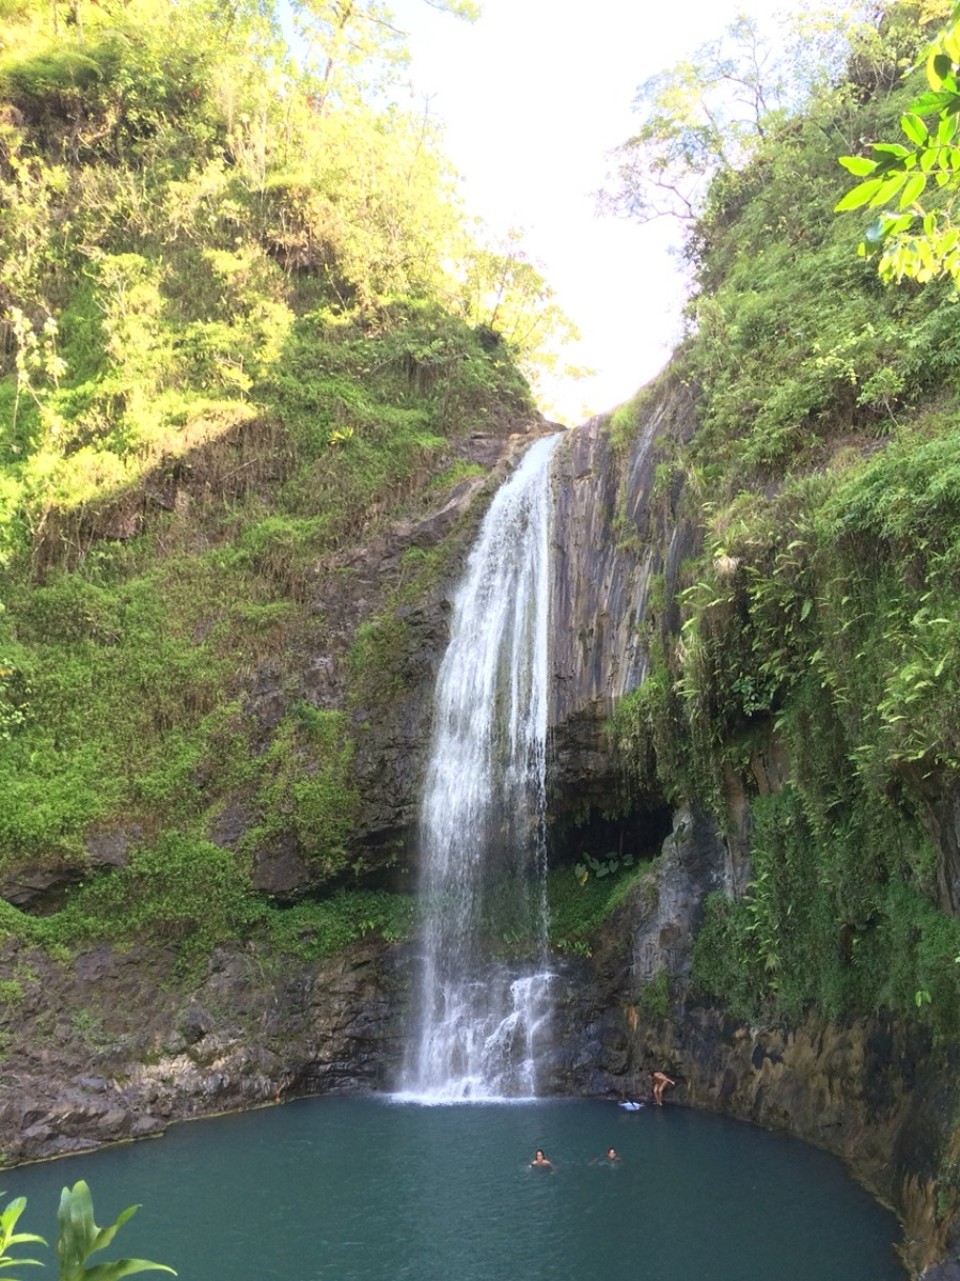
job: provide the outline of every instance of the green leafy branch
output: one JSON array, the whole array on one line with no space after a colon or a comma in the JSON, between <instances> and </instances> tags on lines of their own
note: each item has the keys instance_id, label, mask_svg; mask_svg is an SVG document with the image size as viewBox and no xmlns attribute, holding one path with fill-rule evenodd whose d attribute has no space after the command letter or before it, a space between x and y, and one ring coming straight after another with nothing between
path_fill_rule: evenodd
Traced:
<instances>
[{"instance_id":1,"label":"green leafy branch","mask_svg":"<svg viewBox=\"0 0 960 1281\"><path fill-rule=\"evenodd\" d=\"M960 8L957 4L950 23L929 46L926 61L927 91L914 101L900 123L905 142L880 142L869 145L873 156L841 156L838 162L860 181L835 206L836 213L866 208L880 211L867 230L859 251L862 257L871 249L883 248L878 270L885 281L909 278L924 283L945 275L960 288L960 228L953 219L960 186L960 145L956 145L960 121ZM928 192L940 197L940 207L929 207ZM936 116L929 125L924 117Z\"/></svg>"}]
</instances>

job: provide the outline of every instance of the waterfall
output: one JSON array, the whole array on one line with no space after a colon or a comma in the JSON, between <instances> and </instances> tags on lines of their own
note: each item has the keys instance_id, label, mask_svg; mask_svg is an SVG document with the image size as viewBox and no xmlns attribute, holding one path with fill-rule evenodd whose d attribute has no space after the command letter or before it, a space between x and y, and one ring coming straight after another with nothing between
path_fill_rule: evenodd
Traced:
<instances>
[{"instance_id":1,"label":"waterfall","mask_svg":"<svg viewBox=\"0 0 960 1281\"><path fill-rule=\"evenodd\" d=\"M559 435L537 440L491 502L454 599L450 639L436 682L433 734L421 810L420 883L423 947L413 1032L404 1071L403 1092L426 1102L530 1096L537 1093L536 1051L549 1017L545 833L545 749L547 724L551 498L549 467Z\"/></svg>"}]
</instances>

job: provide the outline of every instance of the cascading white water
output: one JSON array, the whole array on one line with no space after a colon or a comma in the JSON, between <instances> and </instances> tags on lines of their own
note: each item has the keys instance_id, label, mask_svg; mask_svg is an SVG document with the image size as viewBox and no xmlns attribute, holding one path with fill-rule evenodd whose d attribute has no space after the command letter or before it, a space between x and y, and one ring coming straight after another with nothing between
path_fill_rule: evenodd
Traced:
<instances>
[{"instance_id":1,"label":"cascading white water","mask_svg":"<svg viewBox=\"0 0 960 1281\"><path fill-rule=\"evenodd\" d=\"M437 678L434 728L422 806L420 898L424 943L414 1028L404 1073L403 1092L428 1103L536 1095L536 1050L549 1018L544 834L551 517L550 464L558 435L535 442L509 480L498 491L486 515L454 601L450 641ZM523 956L522 962L495 959L506 951Z\"/></svg>"}]
</instances>

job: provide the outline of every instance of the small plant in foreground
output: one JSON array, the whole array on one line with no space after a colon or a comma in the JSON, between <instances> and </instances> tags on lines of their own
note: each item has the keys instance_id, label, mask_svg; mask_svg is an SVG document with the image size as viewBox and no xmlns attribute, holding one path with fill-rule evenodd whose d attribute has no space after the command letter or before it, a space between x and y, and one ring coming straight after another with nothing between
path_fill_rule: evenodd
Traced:
<instances>
[{"instance_id":1,"label":"small plant in foreground","mask_svg":"<svg viewBox=\"0 0 960 1281\"><path fill-rule=\"evenodd\" d=\"M148 1270L158 1270L177 1275L173 1268L145 1260L128 1258L87 1266L87 1261L93 1254L110 1245L119 1229L129 1220L139 1207L135 1205L124 1210L110 1227L99 1228L94 1221L92 1199L88 1185L80 1179L72 1188L63 1187L58 1214L58 1237L59 1281L118 1281L124 1277ZM43 1266L39 1260L14 1257L8 1254L9 1247L29 1243L48 1244L37 1234L16 1232L16 1225L26 1205L26 1197L20 1197L10 1202L0 1214L0 1269L25 1265Z\"/></svg>"},{"instance_id":2,"label":"small plant in foreground","mask_svg":"<svg viewBox=\"0 0 960 1281\"><path fill-rule=\"evenodd\" d=\"M59 1233L57 1247L60 1268L59 1275L60 1281L111 1281L143 1271L160 1270L176 1275L175 1271L167 1266L140 1259L122 1259L109 1263L102 1263L87 1267L87 1261L91 1255L110 1245L119 1228L130 1219L139 1207L135 1205L124 1209L111 1227L99 1228L94 1222L92 1198L88 1185L81 1179L71 1188L63 1187L58 1214Z\"/></svg>"},{"instance_id":3,"label":"small plant in foreground","mask_svg":"<svg viewBox=\"0 0 960 1281\"><path fill-rule=\"evenodd\" d=\"M10 1246L30 1243L47 1244L42 1237L29 1233L19 1233L15 1231L17 1222L26 1205L26 1198L20 1197L8 1203L0 1215L0 1268L7 1268L20 1265L40 1265L40 1261L32 1259L11 1257L8 1252Z\"/></svg>"}]
</instances>

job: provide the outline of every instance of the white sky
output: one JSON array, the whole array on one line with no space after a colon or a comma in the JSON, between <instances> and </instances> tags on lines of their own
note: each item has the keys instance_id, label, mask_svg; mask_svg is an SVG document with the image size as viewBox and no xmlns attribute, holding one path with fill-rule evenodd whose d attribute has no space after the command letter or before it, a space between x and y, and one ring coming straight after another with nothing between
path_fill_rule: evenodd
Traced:
<instances>
[{"instance_id":1,"label":"white sky","mask_svg":"<svg viewBox=\"0 0 960 1281\"><path fill-rule=\"evenodd\" d=\"M567 348L567 361L596 369L596 376L578 383L570 380L548 389L544 410L570 426L627 400L664 365L678 337L683 288L680 264L667 253L674 231L664 219L646 226L596 214L593 194L604 182L607 152L631 135L639 119L630 109L638 84L718 35L738 11L767 17L776 7L773 0L586 0L482 0L482 16L473 26L430 8L426 0L392 0L397 24L408 33L413 59L411 73L420 100L430 94L430 113L445 124L444 150L463 178L465 205L499 235L514 227L523 231L526 252L556 292L556 301L583 334L579 349Z\"/></svg>"}]
</instances>

